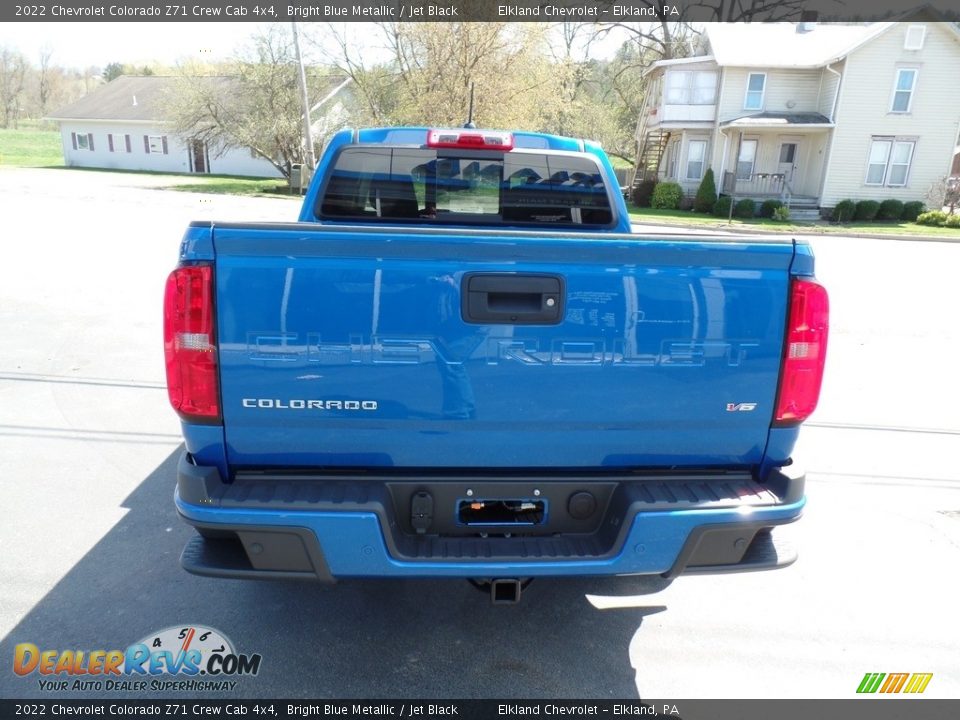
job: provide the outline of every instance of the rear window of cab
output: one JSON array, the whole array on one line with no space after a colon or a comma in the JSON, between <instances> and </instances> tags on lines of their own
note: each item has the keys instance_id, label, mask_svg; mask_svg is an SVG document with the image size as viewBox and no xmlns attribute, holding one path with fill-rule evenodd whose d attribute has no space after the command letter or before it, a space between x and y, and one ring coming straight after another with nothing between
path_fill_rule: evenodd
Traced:
<instances>
[{"instance_id":1,"label":"rear window of cab","mask_svg":"<svg viewBox=\"0 0 960 720\"><path fill-rule=\"evenodd\" d=\"M598 164L589 156L521 150L498 152L456 149L392 147L355 145L344 148L336 158L315 208L316 216L321 219L450 224L527 225L601 228L610 226L613 221L610 197Z\"/></svg>"}]
</instances>

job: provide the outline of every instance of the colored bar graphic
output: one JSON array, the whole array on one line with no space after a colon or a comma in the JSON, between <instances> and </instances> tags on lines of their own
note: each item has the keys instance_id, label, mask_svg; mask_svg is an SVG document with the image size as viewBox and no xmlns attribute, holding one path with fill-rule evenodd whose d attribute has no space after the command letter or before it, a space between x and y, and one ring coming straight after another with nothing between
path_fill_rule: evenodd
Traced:
<instances>
[{"instance_id":1,"label":"colored bar graphic","mask_svg":"<svg viewBox=\"0 0 960 720\"><path fill-rule=\"evenodd\" d=\"M932 678L932 673L914 673L911 678L904 692L907 693L923 693Z\"/></svg>"},{"instance_id":2,"label":"colored bar graphic","mask_svg":"<svg viewBox=\"0 0 960 720\"><path fill-rule=\"evenodd\" d=\"M866 673L857 690L857 693L872 693L876 692L885 675L884 673L870 673Z\"/></svg>"},{"instance_id":3,"label":"colored bar graphic","mask_svg":"<svg viewBox=\"0 0 960 720\"><path fill-rule=\"evenodd\" d=\"M916 694L923 693L932 678L933 673L892 673L888 674L882 673L871 673L867 672L864 676L856 691L859 694L870 694L878 692L888 694L905 693Z\"/></svg>"},{"instance_id":4,"label":"colored bar graphic","mask_svg":"<svg viewBox=\"0 0 960 720\"><path fill-rule=\"evenodd\" d=\"M892 673L888 675L886 682L883 685L880 690L881 693L899 693L909 677L909 673Z\"/></svg>"}]
</instances>

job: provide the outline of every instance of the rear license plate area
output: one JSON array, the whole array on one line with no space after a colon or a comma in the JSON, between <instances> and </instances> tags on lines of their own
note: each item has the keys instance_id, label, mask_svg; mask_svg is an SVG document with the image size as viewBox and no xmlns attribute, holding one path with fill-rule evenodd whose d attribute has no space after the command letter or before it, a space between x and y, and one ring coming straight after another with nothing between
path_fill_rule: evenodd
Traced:
<instances>
[{"instance_id":1,"label":"rear license plate area","mask_svg":"<svg viewBox=\"0 0 960 720\"><path fill-rule=\"evenodd\" d=\"M546 501L538 499L461 499L457 505L457 520L460 525L471 526L534 526L543 524L546 516Z\"/></svg>"}]
</instances>

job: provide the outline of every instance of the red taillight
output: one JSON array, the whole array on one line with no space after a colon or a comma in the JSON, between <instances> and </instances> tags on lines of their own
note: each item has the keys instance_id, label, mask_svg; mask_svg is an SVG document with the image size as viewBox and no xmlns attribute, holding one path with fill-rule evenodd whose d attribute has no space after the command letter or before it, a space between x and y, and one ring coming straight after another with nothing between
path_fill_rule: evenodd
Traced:
<instances>
[{"instance_id":1,"label":"red taillight","mask_svg":"<svg viewBox=\"0 0 960 720\"><path fill-rule=\"evenodd\" d=\"M825 288L815 282L807 280L793 280L792 285L784 357L782 365L775 421L779 425L794 425L804 421L816 409L821 387L826 355L829 319L829 301Z\"/></svg>"},{"instance_id":2,"label":"red taillight","mask_svg":"<svg viewBox=\"0 0 960 720\"><path fill-rule=\"evenodd\" d=\"M186 421L217 422L220 418L217 360L214 329L215 323L213 300L213 268L209 264L178 267L169 275L166 286L164 304L164 342L168 396L173 407Z\"/></svg>"},{"instance_id":3,"label":"red taillight","mask_svg":"<svg viewBox=\"0 0 960 720\"><path fill-rule=\"evenodd\" d=\"M510 151L513 146L513 136L509 132L485 130L461 129L432 129L428 131L427 146L437 148L458 148L499 150Z\"/></svg>"}]
</instances>

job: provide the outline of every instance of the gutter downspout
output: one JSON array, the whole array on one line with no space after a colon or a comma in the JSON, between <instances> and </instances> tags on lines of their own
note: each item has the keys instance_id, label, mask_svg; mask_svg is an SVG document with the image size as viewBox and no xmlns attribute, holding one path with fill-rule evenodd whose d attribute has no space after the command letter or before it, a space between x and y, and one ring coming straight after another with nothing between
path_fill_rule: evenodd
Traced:
<instances>
[{"instance_id":1,"label":"gutter downspout","mask_svg":"<svg viewBox=\"0 0 960 720\"><path fill-rule=\"evenodd\" d=\"M827 155L825 162L819 190L818 205L821 207L827 180L832 162L833 139L837 129L835 126L830 133L826 149ZM836 117L840 96L843 86L843 75L832 68L829 62L825 67L826 70L837 76L838 80L831 110L830 121L836 126Z\"/></svg>"},{"instance_id":2,"label":"gutter downspout","mask_svg":"<svg viewBox=\"0 0 960 720\"><path fill-rule=\"evenodd\" d=\"M720 135L724 138L723 153L720 159L720 170L714 181L719 181L718 199L722 188L723 169L725 165L728 139L721 128L720 111L722 104L722 100L725 77L725 68L718 65L718 87L716 95L715 126L715 135L712 150L715 155L716 148L716 135Z\"/></svg>"},{"instance_id":3,"label":"gutter downspout","mask_svg":"<svg viewBox=\"0 0 960 720\"><path fill-rule=\"evenodd\" d=\"M719 170L719 177L722 189L723 178L725 170L729 140L729 136L725 134L723 130L718 124L717 131L724 139L723 148Z\"/></svg>"},{"instance_id":4,"label":"gutter downspout","mask_svg":"<svg viewBox=\"0 0 960 720\"><path fill-rule=\"evenodd\" d=\"M838 80L837 88L835 92L831 110L830 121L834 123L836 114L838 101L842 82L842 74L831 67L829 63L825 67L826 70L837 76Z\"/></svg>"}]
</instances>

